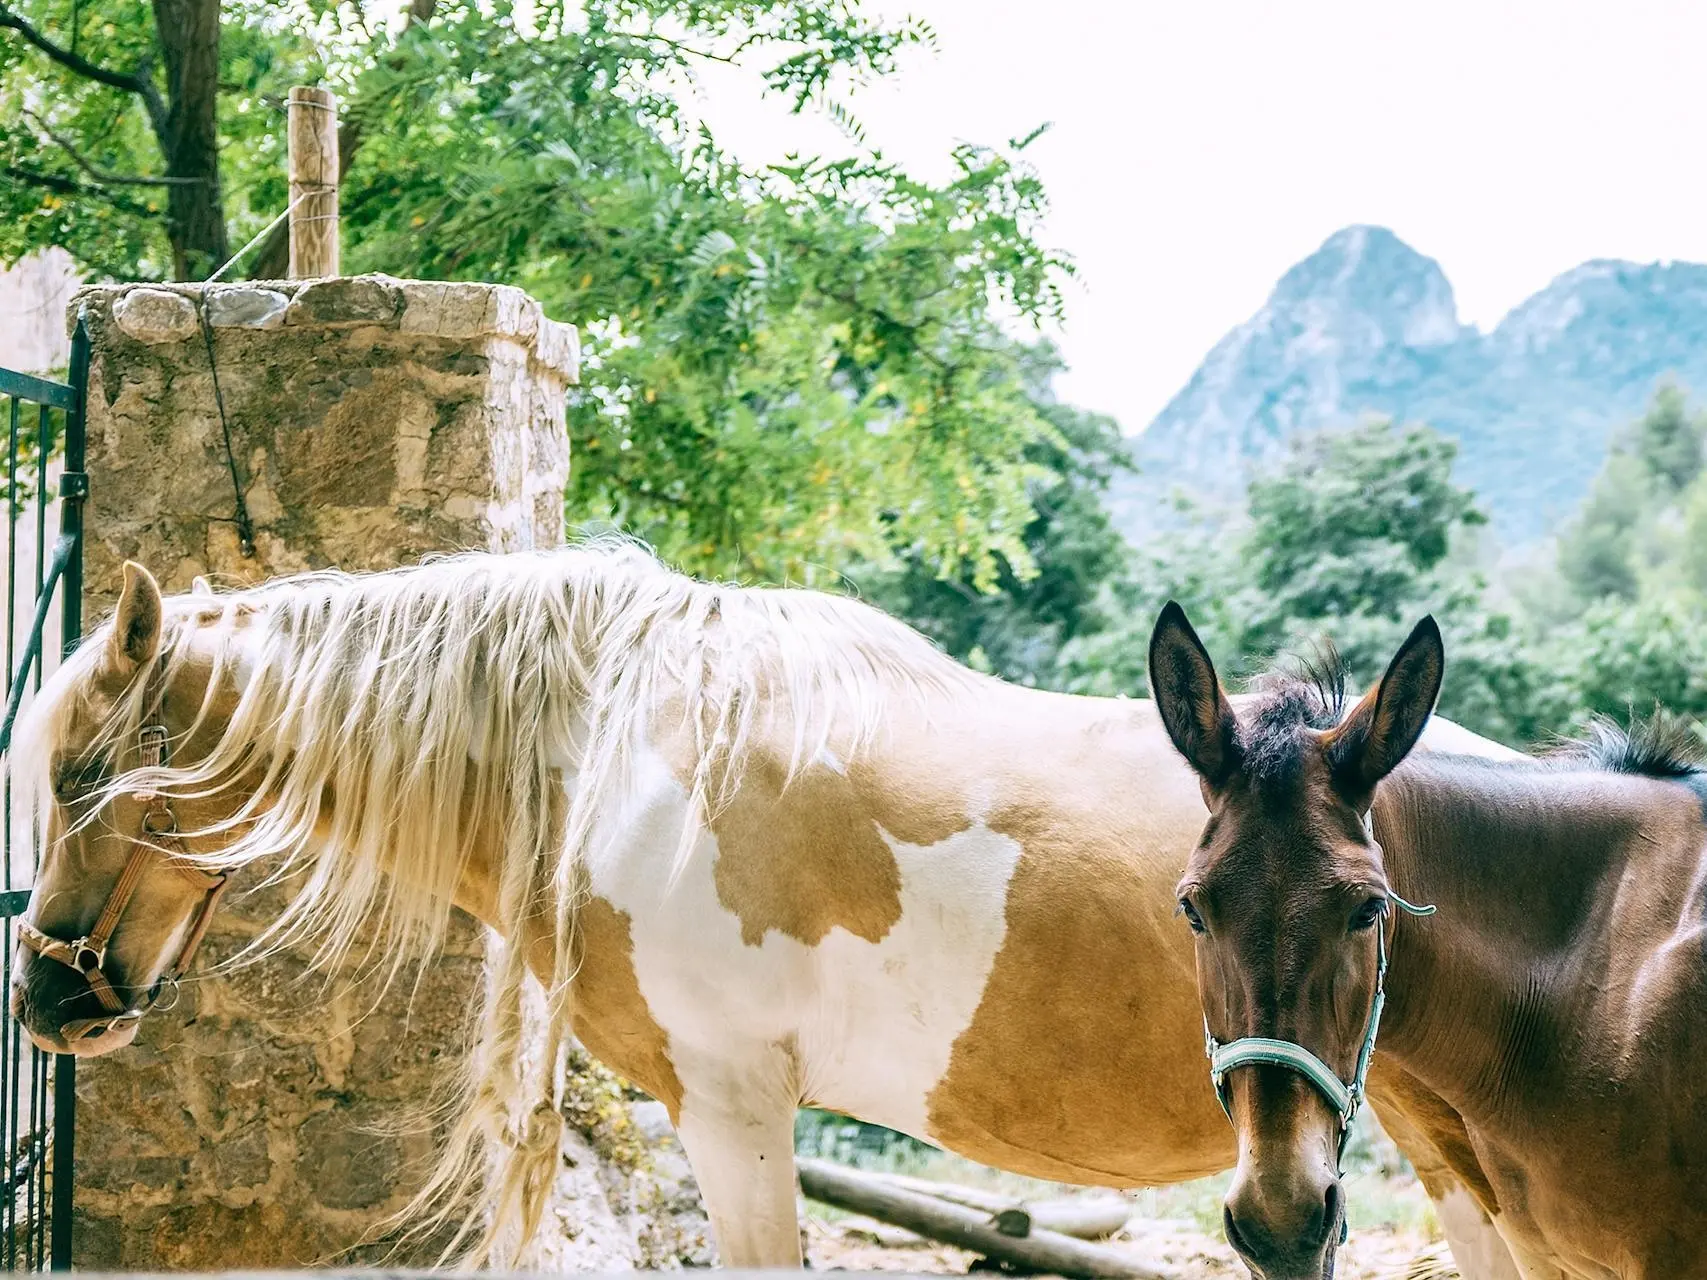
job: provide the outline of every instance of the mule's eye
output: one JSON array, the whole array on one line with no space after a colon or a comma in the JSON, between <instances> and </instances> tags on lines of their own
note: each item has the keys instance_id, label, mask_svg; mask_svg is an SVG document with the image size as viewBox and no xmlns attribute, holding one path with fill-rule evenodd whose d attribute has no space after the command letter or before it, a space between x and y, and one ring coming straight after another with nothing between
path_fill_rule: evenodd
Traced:
<instances>
[{"instance_id":1,"label":"mule's eye","mask_svg":"<svg viewBox=\"0 0 1707 1280\"><path fill-rule=\"evenodd\" d=\"M1196 934L1206 934L1206 927L1199 913L1189 900L1181 899L1179 906L1179 911L1185 918L1192 931Z\"/></svg>"},{"instance_id":2,"label":"mule's eye","mask_svg":"<svg viewBox=\"0 0 1707 1280\"><path fill-rule=\"evenodd\" d=\"M1387 900L1383 897L1374 897L1362 904L1352 915L1349 926L1350 930L1354 932L1370 929L1387 911Z\"/></svg>"}]
</instances>

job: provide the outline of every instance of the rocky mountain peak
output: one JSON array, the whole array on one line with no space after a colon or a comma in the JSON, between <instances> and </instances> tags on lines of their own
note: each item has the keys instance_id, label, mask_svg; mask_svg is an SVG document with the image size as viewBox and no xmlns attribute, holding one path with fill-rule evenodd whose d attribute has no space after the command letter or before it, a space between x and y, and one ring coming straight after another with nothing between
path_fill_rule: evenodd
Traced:
<instances>
[{"instance_id":1,"label":"rocky mountain peak","mask_svg":"<svg viewBox=\"0 0 1707 1280\"><path fill-rule=\"evenodd\" d=\"M1291 434L1377 416L1432 425L1460 440L1459 479L1477 490L1508 544L1540 537L1576 507L1603 458L1613 429L1638 415L1659 383L1670 378L1707 393L1707 265L1594 260L1567 272L1517 307L1488 335L1460 323L1450 282L1438 264L1383 227L1353 226L1340 230L1282 276L1261 311L1223 337L1188 383L1132 446L1141 475L1118 482L1110 502L1124 528L1137 537L1167 526L1168 492L1179 488L1215 503L1236 503L1250 477L1275 461Z\"/></svg>"}]
</instances>

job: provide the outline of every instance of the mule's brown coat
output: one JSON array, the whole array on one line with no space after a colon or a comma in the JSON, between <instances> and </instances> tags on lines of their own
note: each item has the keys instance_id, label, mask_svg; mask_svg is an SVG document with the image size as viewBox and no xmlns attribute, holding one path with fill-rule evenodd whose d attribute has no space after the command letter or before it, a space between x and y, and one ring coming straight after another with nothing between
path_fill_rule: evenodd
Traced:
<instances>
[{"instance_id":1,"label":"mule's brown coat","mask_svg":"<svg viewBox=\"0 0 1707 1280\"><path fill-rule=\"evenodd\" d=\"M1529 1275L1652 1280L1707 1276L1707 835L1707 771L1688 763L1697 748L1661 733L1633 742L1607 729L1582 759L1506 764L1422 752L1399 767L1409 734L1431 711L1441 666L1438 631L1421 624L1381 684L1377 706L1399 730L1365 735L1351 759L1337 758L1332 704L1309 695L1331 681L1283 684L1265 713L1244 723L1238 743L1252 761L1210 788L1212 814L1180 884L1205 923L1198 945L1202 1005L1217 1036L1271 1035L1307 1046L1345 1076L1374 986L1376 914L1387 890L1439 908L1435 915L1393 921L1376 1093L1433 1194L1461 1184L1500 1225ZM1332 1246L1319 1177L1332 1119L1316 1094L1270 1069L1248 1068L1233 1078L1242 1157L1227 1209L1240 1248L1266 1275L1318 1275ZM1269 1143L1264 1127L1278 1130L1314 1108L1322 1132ZM1383 777L1370 838L1359 830L1369 788Z\"/></svg>"}]
</instances>

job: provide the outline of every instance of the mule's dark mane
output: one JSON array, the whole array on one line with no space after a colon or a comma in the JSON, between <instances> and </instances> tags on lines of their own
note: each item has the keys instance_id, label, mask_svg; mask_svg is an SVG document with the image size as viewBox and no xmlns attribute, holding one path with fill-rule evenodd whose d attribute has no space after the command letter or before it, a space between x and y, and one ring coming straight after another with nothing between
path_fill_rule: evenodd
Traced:
<instances>
[{"instance_id":1,"label":"mule's dark mane","mask_svg":"<svg viewBox=\"0 0 1707 1280\"><path fill-rule=\"evenodd\" d=\"M1337 726L1345 713L1348 679L1345 661L1331 643L1324 643L1308 654L1292 655L1281 664L1251 682L1250 688L1259 700L1249 714L1241 718L1239 740L1241 763L1247 776L1258 783L1283 783L1293 777L1301 758L1301 750L1307 731L1323 731Z\"/></svg>"},{"instance_id":2,"label":"mule's dark mane","mask_svg":"<svg viewBox=\"0 0 1707 1280\"><path fill-rule=\"evenodd\" d=\"M1548 753L1548 758L1570 763L1587 764L1593 768L1609 772L1669 779L1695 779L1707 772L1707 749L1691 726L1681 718L1658 711L1652 716L1634 722L1627 728L1607 718L1596 716L1582 737Z\"/></svg>"},{"instance_id":3,"label":"mule's dark mane","mask_svg":"<svg viewBox=\"0 0 1707 1280\"><path fill-rule=\"evenodd\" d=\"M1243 770L1257 784L1284 784L1295 776L1307 734L1336 728L1347 711L1349 678L1346 663L1330 641L1305 654L1291 655L1250 682L1249 690L1258 700L1240 720L1238 743ZM1686 781L1702 793L1707 804L1707 744L1684 718L1658 710L1625 726L1601 715L1592 719L1580 738L1565 740L1541 755L1510 761L1496 761L1477 756L1461 757L1482 767L1588 768L1609 773Z\"/></svg>"}]
</instances>

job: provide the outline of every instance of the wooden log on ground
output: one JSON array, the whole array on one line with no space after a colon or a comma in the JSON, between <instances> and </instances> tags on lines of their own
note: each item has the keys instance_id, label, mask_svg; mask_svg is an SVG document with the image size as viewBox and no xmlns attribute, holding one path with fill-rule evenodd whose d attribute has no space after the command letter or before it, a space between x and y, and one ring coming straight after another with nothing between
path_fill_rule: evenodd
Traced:
<instances>
[{"instance_id":1,"label":"wooden log on ground","mask_svg":"<svg viewBox=\"0 0 1707 1280\"><path fill-rule=\"evenodd\" d=\"M977 1209L993 1215L1019 1206L1021 1202L1017 1197L983 1189L902 1174L873 1171L870 1176L901 1189L931 1196L970 1208Z\"/></svg>"},{"instance_id":2,"label":"wooden log on ground","mask_svg":"<svg viewBox=\"0 0 1707 1280\"><path fill-rule=\"evenodd\" d=\"M1024 1236L1037 1229L1047 1230L1086 1240L1105 1240L1122 1230L1135 1214L1131 1203L1115 1197L1086 1197L1077 1199L1064 1198L1045 1201L1029 1201L996 1213L992 1219L998 1229L1009 1235Z\"/></svg>"},{"instance_id":3,"label":"wooden log on ground","mask_svg":"<svg viewBox=\"0 0 1707 1280\"><path fill-rule=\"evenodd\" d=\"M826 1161L806 1158L797 1160L802 1191L812 1200L871 1217L1022 1270L1080 1278L1115 1277L1132 1280L1176 1280L1175 1273L1150 1267L1122 1251L1051 1231L1033 1229L1029 1235L1019 1239L999 1231L985 1212L886 1183L881 1178Z\"/></svg>"},{"instance_id":4,"label":"wooden log on ground","mask_svg":"<svg viewBox=\"0 0 1707 1280\"><path fill-rule=\"evenodd\" d=\"M1106 1239L1121 1230L1134 1215L1133 1204L1117 1194L1043 1200L1027 1200L991 1191L900 1174L874 1173L874 1177L901 1188L987 1212L1002 1233L1023 1238L1035 1227L1090 1240Z\"/></svg>"},{"instance_id":5,"label":"wooden log on ground","mask_svg":"<svg viewBox=\"0 0 1707 1280\"><path fill-rule=\"evenodd\" d=\"M914 1233L878 1220L860 1215L852 1215L832 1224L842 1236L866 1240L887 1249L929 1248L934 1242Z\"/></svg>"}]
</instances>

